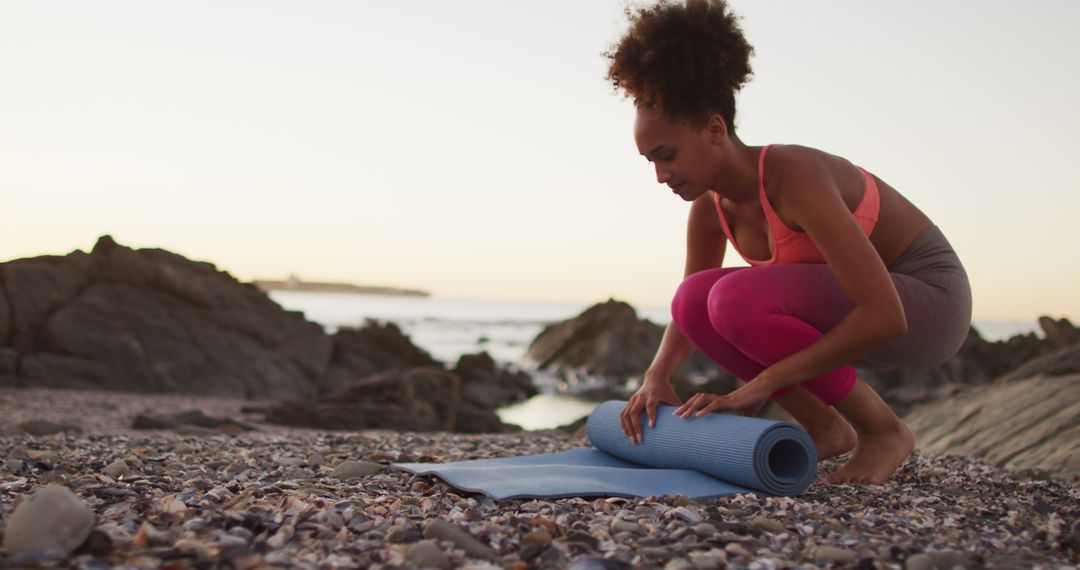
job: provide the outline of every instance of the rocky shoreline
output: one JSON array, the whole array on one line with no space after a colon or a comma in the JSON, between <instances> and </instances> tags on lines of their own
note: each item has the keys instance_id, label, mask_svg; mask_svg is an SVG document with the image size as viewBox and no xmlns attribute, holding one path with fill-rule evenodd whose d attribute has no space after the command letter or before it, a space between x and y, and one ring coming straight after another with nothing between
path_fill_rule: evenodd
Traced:
<instances>
[{"instance_id":1,"label":"rocky shoreline","mask_svg":"<svg viewBox=\"0 0 1080 570\"><path fill-rule=\"evenodd\" d=\"M90 252L0 263L0 567L124 568L566 568L878 568L1068 568L1080 563L1079 459L1080 331L1065 319L1040 318L1045 337L1026 336L986 343L973 328L960 355L937 369L866 375L887 402L910 420L921 447L884 486L828 486L821 480L846 458L823 462L811 490L795 499L742 495L704 502L672 497L500 501L453 489L433 477L388 470L389 462L436 462L553 452L588 445L572 428L528 433L498 420L495 409L537 394L529 374L497 364L487 354L465 355L455 365L435 361L391 323L371 323L331 334L207 263L193 262L163 250L131 250L104 236ZM610 301L544 330L529 350L535 368L546 373L587 380L580 394L599 400L625 397L658 344L661 327L640 318L628 304ZM692 359L673 382L683 398L697 391L729 392L739 381L702 357ZM764 415L783 417L774 405Z\"/></svg>"},{"instance_id":2,"label":"rocky shoreline","mask_svg":"<svg viewBox=\"0 0 1080 570\"><path fill-rule=\"evenodd\" d=\"M434 477L412 475L385 467L392 461L445 461L562 451L587 444L559 430L497 434L424 433L387 431L329 432L274 426L240 414L245 401L200 397L18 388L1 393L0 416L11 422L70 419L75 409L83 432L36 436L11 434L0 437L0 519L6 521L30 492L50 483L64 484L96 515L89 537L70 556L40 552L0 555L0 567L40 564L63 568L207 568L227 563L234 568L280 567L473 568L822 568L1064 568L1080 564L1080 489L1030 472L995 468L968 458L917 452L883 487L829 486L819 478L840 465L839 459L823 462L811 490L796 499L743 495L701 502L675 497L494 501L482 495L455 490ZM174 412L188 406L242 420L258 429L244 433L137 431L129 427L133 414Z\"/></svg>"}]
</instances>

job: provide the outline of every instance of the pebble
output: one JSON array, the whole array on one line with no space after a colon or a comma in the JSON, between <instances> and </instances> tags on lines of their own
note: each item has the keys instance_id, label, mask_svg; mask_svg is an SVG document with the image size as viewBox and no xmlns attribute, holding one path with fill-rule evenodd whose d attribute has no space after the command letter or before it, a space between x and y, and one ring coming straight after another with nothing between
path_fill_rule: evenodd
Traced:
<instances>
[{"instance_id":1,"label":"pebble","mask_svg":"<svg viewBox=\"0 0 1080 570\"><path fill-rule=\"evenodd\" d=\"M405 541L406 534L406 530L404 527L395 525L387 533L385 539L388 543L401 543Z\"/></svg>"},{"instance_id":2,"label":"pebble","mask_svg":"<svg viewBox=\"0 0 1080 570\"><path fill-rule=\"evenodd\" d=\"M673 510L674 516L682 520L693 523L697 523L703 520L702 516L696 512L684 506L680 506Z\"/></svg>"},{"instance_id":3,"label":"pebble","mask_svg":"<svg viewBox=\"0 0 1080 570\"><path fill-rule=\"evenodd\" d=\"M0 393L0 415L10 426L43 414L30 408L38 401L70 401L87 433L42 438L18 433L0 439L0 519L5 521L48 481L64 481L97 516L93 528L69 566L83 570L198 566L208 559L241 570L261 568L422 568L405 553L419 541L431 542L451 566L477 570L516 569L668 567L674 570L736 567L763 570L792 567L910 568L928 570L951 566L1068 568L1080 547L1080 528L1074 519L1080 491L1061 482L1026 479L968 458L916 452L885 485L874 487L813 485L797 499L746 494L699 501L679 496L496 501L477 493L456 490L438 477L413 475L378 465L361 480L330 477L349 458L446 462L511 454L529 455L578 448L582 443L560 433L461 434L372 431L354 433L299 430L261 424L256 432L183 438L172 432L131 432L130 417L173 396L22 389ZM36 552L0 555L0 566L67 564ZM103 459L123 456L129 470L119 480L106 475ZM198 405L220 417L240 417L226 410L238 402L208 399ZM106 414L80 413L96 407L95 397L117 406ZM837 469L841 462L825 460L821 471ZM437 536L433 526L444 527L448 539ZM974 545L989 552L962 552ZM101 431L105 424L127 431Z\"/></svg>"},{"instance_id":4,"label":"pebble","mask_svg":"<svg viewBox=\"0 0 1080 570\"><path fill-rule=\"evenodd\" d=\"M776 520L764 517L753 517L750 522L750 527L763 531L773 533L781 533L786 531L784 524Z\"/></svg>"},{"instance_id":5,"label":"pebble","mask_svg":"<svg viewBox=\"0 0 1080 570\"><path fill-rule=\"evenodd\" d=\"M544 549L545 548L537 544L524 544L518 553L518 557L522 560L529 561L539 556Z\"/></svg>"},{"instance_id":6,"label":"pebble","mask_svg":"<svg viewBox=\"0 0 1080 570\"><path fill-rule=\"evenodd\" d=\"M826 560L831 562L848 563L854 562L857 558L857 553L849 549L841 548L827 545L815 547L813 558L816 560Z\"/></svg>"},{"instance_id":7,"label":"pebble","mask_svg":"<svg viewBox=\"0 0 1080 570\"><path fill-rule=\"evenodd\" d=\"M724 549L728 555L729 554L733 556L744 557L750 556L751 553L738 543L730 543L725 545Z\"/></svg>"},{"instance_id":8,"label":"pebble","mask_svg":"<svg viewBox=\"0 0 1080 570\"><path fill-rule=\"evenodd\" d=\"M693 527L694 533L700 538L708 538L717 534L718 530L715 526L709 523L699 523Z\"/></svg>"},{"instance_id":9,"label":"pebble","mask_svg":"<svg viewBox=\"0 0 1080 570\"><path fill-rule=\"evenodd\" d=\"M354 478L359 478L373 475L385 470L386 466L382 464L362 461L345 461L337 466L331 474L331 477L343 481Z\"/></svg>"},{"instance_id":10,"label":"pebble","mask_svg":"<svg viewBox=\"0 0 1080 570\"><path fill-rule=\"evenodd\" d=\"M904 566L905 570L936 570L936 565L933 560L927 554L922 553L907 557Z\"/></svg>"},{"instance_id":11,"label":"pebble","mask_svg":"<svg viewBox=\"0 0 1080 570\"><path fill-rule=\"evenodd\" d=\"M23 432L35 436L43 436L61 433L82 433L82 428L76 425L45 420L31 420L18 424L16 427Z\"/></svg>"},{"instance_id":12,"label":"pebble","mask_svg":"<svg viewBox=\"0 0 1080 570\"><path fill-rule=\"evenodd\" d=\"M85 502L65 487L57 485L49 485L37 489L31 496L23 500L11 515L4 530L4 550L12 555L34 551L55 550L68 554L86 540L94 526L95 514Z\"/></svg>"},{"instance_id":13,"label":"pebble","mask_svg":"<svg viewBox=\"0 0 1080 570\"><path fill-rule=\"evenodd\" d=\"M629 570L633 567L626 562L616 559L611 559L595 557L582 557L569 566L567 570Z\"/></svg>"},{"instance_id":14,"label":"pebble","mask_svg":"<svg viewBox=\"0 0 1080 570\"><path fill-rule=\"evenodd\" d=\"M615 519L612 523L611 528L613 533L620 533L624 532L629 533L636 533L641 531L640 525L636 522L619 519Z\"/></svg>"},{"instance_id":15,"label":"pebble","mask_svg":"<svg viewBox=\"0 0 1080 570\"><path fill-rule=\"evenodd\" d=\"M521 541L525 544L534 544L544 549L553 540L549 531L545 528L539 528L523 536Z\"/></svg>"},{"instance_id":16,"label":"pebble","mask_svg":"<svg viewBox=\"0 0 1080 570\"><path fill-rule=\"evenodd\" d=\"M415 564L420 567L429 567L440 568L444 570L450 570L453 566L452 562L447 556L438 546L435 540L423 540L410 545L405 552L405 559Z\"/></svg>"},{"instance_id":17,"label":"pebble","mask_svg":"<svg viewBox=\"0 0 1080 570\"><path fill-rule=\"evenodd\" d=\"M689 561L683 558L675 558L666 563L663 570L693 570L694 568L693 564Z\"/></svg>"},{"instance_id":18,"label":"pebble","mask_svg":"<svg viewBox=\"0 0 1080 570\"><path fill-rule=\"evenodd\" d=\"M694 552L690 554L690 562L696 570L712 570L726 566L728 558L727 553L723 550L717 549L713 549L705 552Z\"/></svg>"},{"instance_id":19,"label":"pebble","mask_svg":"<svg viewBox=\"0 0 1080 570\"><path fill-rule=\"evenodd\" d=\"M129 466L124 460L118 460L111 463L104 468L104 473L113 479L117 479L129 472Z\"/></svg>"},{"instance_id":20,"label":"pebble","mask_svg":"<svg viewBox=\"0 0 1080 570\"><path fill-rule=\"evenodd\" d=\"M493 560L497 558L497 554L488 546L481 543L469 533L453 524L441 519L431 519L425 526L423 534L424 537L450 541L463 550L470 556L484 560Z\"/></svg>"}]
</instances>

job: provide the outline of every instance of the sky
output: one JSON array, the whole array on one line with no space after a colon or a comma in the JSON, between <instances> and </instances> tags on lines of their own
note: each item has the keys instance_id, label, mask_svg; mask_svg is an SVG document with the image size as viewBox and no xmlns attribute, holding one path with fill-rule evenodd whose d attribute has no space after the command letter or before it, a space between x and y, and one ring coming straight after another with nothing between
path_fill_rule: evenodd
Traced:
<instances>
[{"instance_id":1,"label":"sky","mask_svg":"<svg viewBox=\"0 0 1080 570\"><path fill-rule=\"evenodd\" d=\"M241 279L286 277L425 289L441 297L595 302L614 297L642 305L666 305L683 275L687 205L661 185L632 142L633 105L606 82L603 55L626 27L622 0L346 2L206 1L0 2L0 260L90 249L102 233L132 247L160 247L215 264ZM795 143L842 155L888 182L939 225L959 254L971 278L976 319L1032 319L1041 314L1080 318L1080 175L1074 165L1080 150L1080 35L1080 3L1062 0L1027 3L973 0L893 2L883 0L777 1L731 0L754 51L754 77L738 96L738 133L746 144ZM730 248L725 265L744 265Z\"/></svg>"}]
</instances>

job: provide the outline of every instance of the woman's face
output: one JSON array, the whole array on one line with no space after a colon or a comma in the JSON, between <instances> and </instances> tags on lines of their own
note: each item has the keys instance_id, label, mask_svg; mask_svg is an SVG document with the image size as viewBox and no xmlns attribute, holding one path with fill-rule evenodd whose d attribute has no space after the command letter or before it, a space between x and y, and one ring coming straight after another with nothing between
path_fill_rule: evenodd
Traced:
<instances>
[{"instance_id":1,"label":"woman's face","mask_svg":"<svg viewBox=\"0 0 1080 570\"><path fill-rule=\"evenodd\" d=\"M687 201L693 201L712 188L715 178L717 162L717 147L713 144L715 136L707 126L699 129L681 122L671 120L657 112L639 109L635 121L634 138L639 151L645 158L654 164L657 182L666 185L677 195Z\"/></svg>"}]
</instances>

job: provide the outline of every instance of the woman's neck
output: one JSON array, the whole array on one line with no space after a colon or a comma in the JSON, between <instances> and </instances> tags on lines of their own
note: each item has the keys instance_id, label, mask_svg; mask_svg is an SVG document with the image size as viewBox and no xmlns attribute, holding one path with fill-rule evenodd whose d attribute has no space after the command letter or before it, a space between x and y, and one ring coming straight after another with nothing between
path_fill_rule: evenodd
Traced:
<instances>
[{"instance_id":1,"label":"woman's neck","mask_svg":"<svg viewBox=\"0 0 1080 570\"><path fill-rule=\"evenodd\" d=\"M748 146L733 137L727 150L725 162L718 179L711 189L723 197L737 204L757 202L759 185L758 174L758 159L761 148Z\"/></svg>"}]
</instances>

